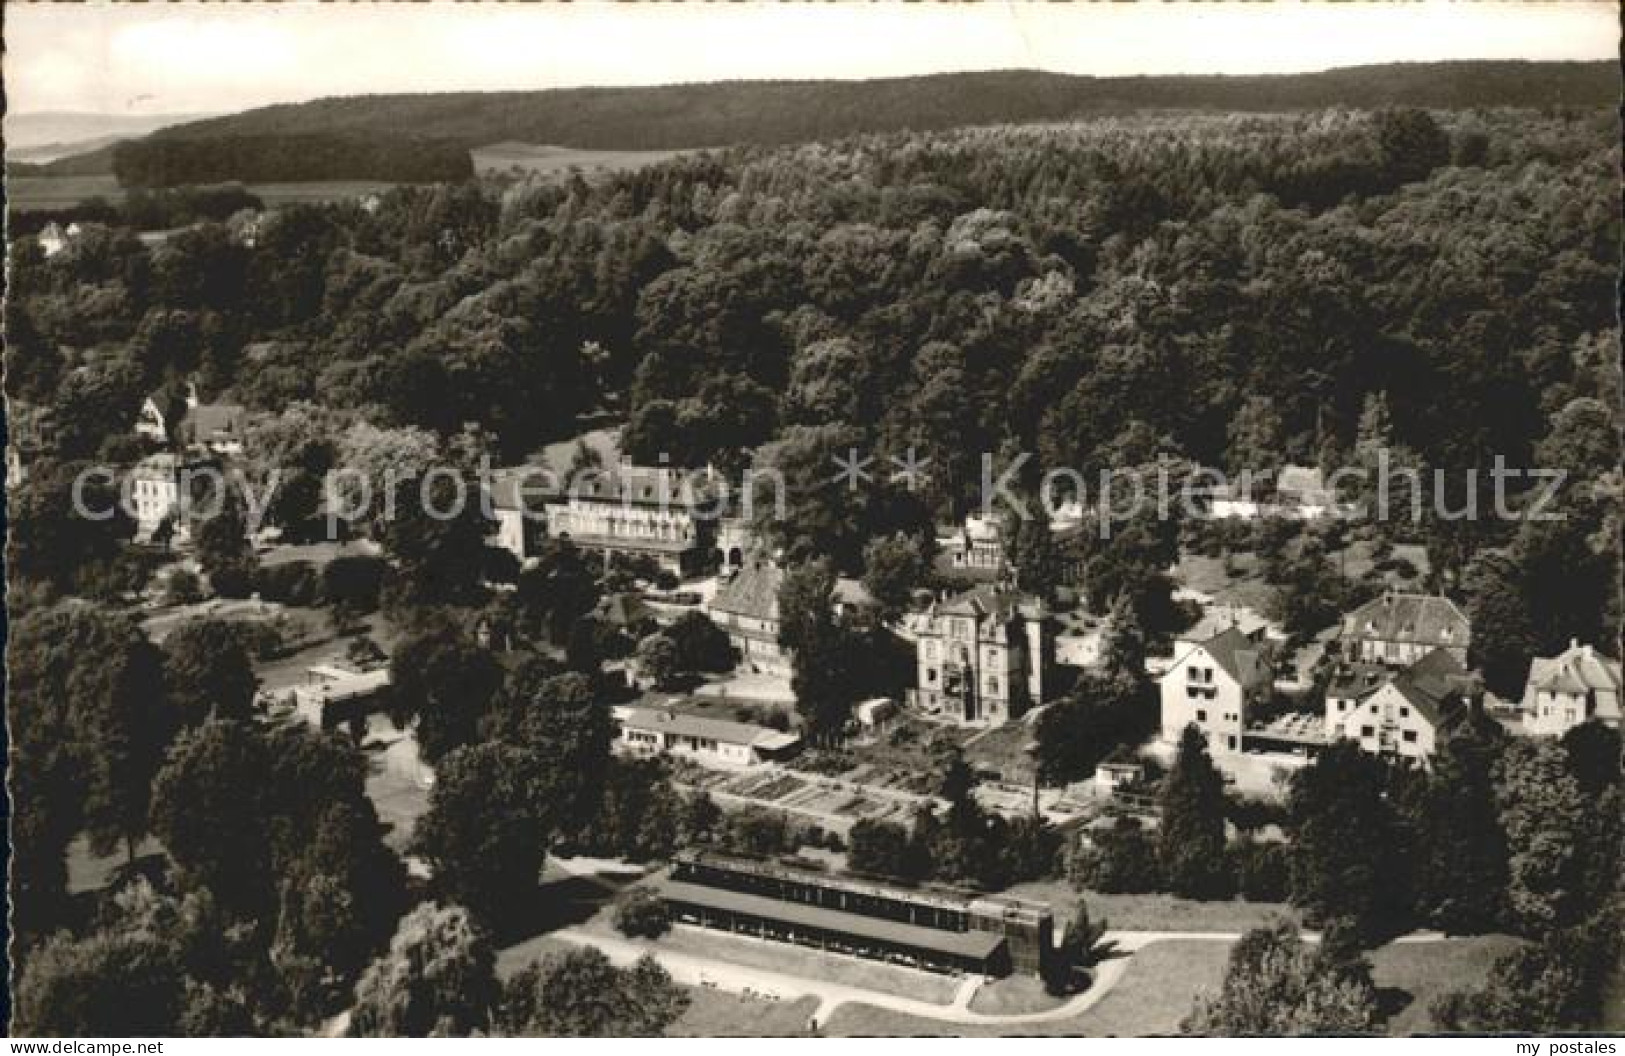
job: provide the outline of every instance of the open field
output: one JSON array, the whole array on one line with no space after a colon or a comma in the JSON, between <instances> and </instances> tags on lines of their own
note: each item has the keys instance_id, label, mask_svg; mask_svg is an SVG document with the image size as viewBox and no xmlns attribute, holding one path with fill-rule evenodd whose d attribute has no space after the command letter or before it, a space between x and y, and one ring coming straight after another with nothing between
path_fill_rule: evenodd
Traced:
<instances>
[{"instance_id":1,"label":"open field","mask_svg":"<svg viewBox=\"0 0 1625 1056\"><path fill-rule=\"evenodd\" d=\"M113 204L123 199L124 192L113 175L64 177L10 177L7 181L9 208L19 211L69 208L96 197ZM336 201L388 190L394 184L380 181L325 181L321 182L248 184L245 189L261 198L268 207L295 203Z\"/></svg>"},{"instance_id":2,"label":"open field","mask_svg":"<svg viewBox=\"0 0 1625 1056\"><path fill-rule=\"evenodd\" d=\"M1082 893L1091 916L1094 920L1106 919L1111 930L1132 931L1238 932L1264 924L1274 917L1296 918L1296 912L1285 903L1254 903L1242 901L1195 901L1164 894L1106 894L1087 891ZM1056 914L1058 927L1069 920L1079 894L1065 881L1045 881L1015 885L1007 893L1048 903Z\"/></svg>"},{"instance_id":3,"label":"open field","mask_svg":"<svg viewBox=\"0 0 1625 1056\"><path fill-rule=\"evenodd\" d=\"M777 1002L756 1000L706 987L684 987L691 999L690 1007L665 1033L672 1037L776 1037L795 1036L805 1032L808 1018L817 1007L817 1000L810 998Z\"/></svg>"},{"instance_id":4,"label":"open field","mask_svg":"<svg viewBox=\"0 0 1625 1056\"><path fill-rule=\"evenodd\" d=\"M503 142L475 148L471 152L477 173L509 173L517 171L530 175L550 175L566 173L575 168L584 172L632 170L659 163L687 153L680 150L592 150L514 142Z\"/></svg>"},{"instance_id":5,"label":"open field","mask_svg":"<svg viewBox=\"0 0 1625 1056\"><path fill-rule=\"evenodd\" d=\"M1395 1008L1386 1028L1389 1034L1411 1034L1433 1030L1428 1006L1441 994L1454 990L1471 988L1482 983L1496 959L1521 944L1521 940L1506 935L1487 935L1448 940L1438 943L1389 945L1370 954L1374 981Z\"/></svg>"},{"instance_id":6,"label":"open field","mask_svg":"<svg viewBox=\"0 0 1625 1056\"><path fill-rule=\"evenodd\" d=\"M950 1002L959 983L958 978L746 936L681 925L656 941L657 947L782 974L829 981L945 1006Z\"/></svg>"}]
</instances>

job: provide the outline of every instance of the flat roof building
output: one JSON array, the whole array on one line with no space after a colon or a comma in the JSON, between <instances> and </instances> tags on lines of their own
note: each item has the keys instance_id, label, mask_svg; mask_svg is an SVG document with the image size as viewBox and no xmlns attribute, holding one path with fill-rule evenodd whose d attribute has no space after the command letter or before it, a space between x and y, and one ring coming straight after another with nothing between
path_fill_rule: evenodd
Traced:
<instances>
[{"instance_id":1,"label":"flat roof building","mask_svg":"<svg viewBox=\"0 0 1625 1056\"><path fill-rule=\"evenodd\" d=\"M1053 918L1047 905L1007 896L973 896L963 892L932 888L906 889L769 862L732 857L705 851L684 851L677 854L670 872L656 887L677 921L932 971L1004 975L1013 970L1037 973L1053 939Z\"/></svg>"},{"instance_id":2,"label":"flat roof building","mask_svg":"<svg viewBox=\"0 0 1625 1056\"><path fill-rule=\"evenodd\" d=\"M623 750L636 754L670 754L690 758L697 762L727 767L748 765L787 758L799 748L801 740L798 735L753 724L691 714L663 708L619 707L613 711L621 729L618 743Z\"/></svg>"}]
</instances>

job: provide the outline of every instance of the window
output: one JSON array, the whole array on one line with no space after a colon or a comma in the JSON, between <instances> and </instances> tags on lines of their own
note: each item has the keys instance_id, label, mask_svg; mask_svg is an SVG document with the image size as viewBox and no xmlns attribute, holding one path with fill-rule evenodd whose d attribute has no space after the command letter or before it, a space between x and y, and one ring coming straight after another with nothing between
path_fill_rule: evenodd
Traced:
<instances>
[{"instance_id":1,"label":"window","mask_svg":"<svg viewBox=\"0 0 1625 1056\"><path fill-rule=\"evenodd\" d=\"M1398 709L1399 718L1408 718L1410 713L1408 707L1402 706Z\"/></svg>"},{"instance_id":2,"label":"window","mask_svg":"<svg viewBox=\"0 0 1625 1056\"><path fill-rule=\"evenodd\" d=\"M1374 736L1375 732L1374 727L1367 725L1361 727L1361 738L1370 738Z\"/></svg>"},{"instance_id":3,"label":"window","mask_svg":"<svg viewBox=\"0 0 1625 1056\"><path fill-rule=\"evenodd\" d=\"M1405 743L1415 743L1417 740L1417 733L1413 730L1407 730L1403 732L1402 738Z\"/></svg>"},{"instance_id":4,"label":"window","mask_svg":"<svg viewBox=\"0 0 1625 1056\"><path fill-rule=\"evenodd\" d=\"M1198 709L1196 712L1196 720L1204 724L1207 720L1207 712L1203 709Z\"/></svg>"}]
</instances>

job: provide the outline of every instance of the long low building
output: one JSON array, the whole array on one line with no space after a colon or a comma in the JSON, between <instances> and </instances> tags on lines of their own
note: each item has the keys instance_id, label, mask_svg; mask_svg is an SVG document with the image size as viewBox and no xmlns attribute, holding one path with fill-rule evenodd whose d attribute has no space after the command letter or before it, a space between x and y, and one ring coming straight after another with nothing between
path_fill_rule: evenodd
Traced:
<instances>
[{"instance_id":1,"label":"long low building","mask_svg":"<svg viewBox=\"0 0 1625 1056\"><path fill-rule=\"evenodd\" d=\"M960 892L904 889L762 861L735 858L704 851L687 851L677 854L670 873L656 884L675 921L938 972L968 972L1000 977L1016 970L1037 974L1052 943L1053 919L1047 905L1003 896L976 897Z\"/></svg>"},{"instance_id":2,"label":"long low building","mask_svg":"<svg viewBox=\"0 0 1625 1056\"><path fill-rule=\"evenodd\" d=\"M623 751L641 755L668 754L690 758L699 763L726 766L744 766L788 758L800 747L801 739L796 735L753 724L709 717L664 708L618 707L613 712L620 725L619 744Z\"/></svg>"}]
</instances>

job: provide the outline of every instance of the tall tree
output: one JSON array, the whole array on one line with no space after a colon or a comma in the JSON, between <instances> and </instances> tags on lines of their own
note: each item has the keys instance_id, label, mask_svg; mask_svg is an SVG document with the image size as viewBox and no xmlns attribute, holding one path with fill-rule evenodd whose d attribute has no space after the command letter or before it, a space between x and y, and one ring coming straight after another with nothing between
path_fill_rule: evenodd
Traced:
<instances>
[{"instance_id":1,"label":"tall tree","mask_svg":"<svg viewBox=\"0 0 1625 1056\"><path fill-rule=\"evenodd\" d=\"M172 706L186 726L196 726L211 718L247 720L254 716L258 680L245 642L244 628L226 621L209 617L183 621L163 641L165 684Z\"/></svg>"},{"instance_id":2,"label":"tall tree","mask_svg":"<svg viewBox=\"0 0 1625 1056\"><path fill-rule=\"evenodd\" d=\"M498 1023L505 1034L523 1037L657 1037L688 1008L689 996L652 957L646 954L628 968L617 968L597 948L585 947L542 962L534 962L511 978L504 988Z\"/></svg>"},{"instance_id":3,"label":"tall tree","mask_svg":"<svg viewBox=\"0 0 1625 1056\"><path fill-rule=\"evenodd\" d=\"M1208 754L1205 735L1193 724L1182 731L1177 757L1162 786L1160 801L1159 852L1169 888L1178 896L1202 898L1221 894L1225 881L1225 801L1223 780Z\"/></svg>"},{"instance_id":4,"label":"tall tree","mask_svg":"<svg viewBox=\"0 0 1625 1056\"><path fill-rule=\"evenodd\" d=\"M1364 962L1340 962L1327 951L1318 951L1306 944L1293 924L1282 922L1248 932L1233 948L1219 994L1201 996L1181 1026L1185 1034L1209 1036L1293 1036L1311 1034L1367 1034L1376 1031L1381 1021L1377 993Z\"/></svg>"},{"instance_id":5,"label":"tall tree","mask_svg":"<svg viewBox=\"0 0 1625 1056\"><path fill-rule=\"evenodd\" d=\"M1568 756L1559 742L1545 740L1517 740L1509 744L1501 760L1498 776L1500 819L1510 856L1507 898L1514 920L1525 933L1538 934L1575 924L1587 908L1583 903L1583 851L1588 805L1568 765Z\"/></svg>"},{"instance_id":6,"label":"tall tree","mask_svg":"<svg viewBox=\"0 0 1625 1056\"><path fill-rule=\"evenodd\" d=\"M465 908L424 903L402 918L387 951L367 968L356 988L356 1001L350 1019L352 1035L363 1037L462 1037L487 1029L499 990L494 971L495 957L489 938Z\"/></svg>"}]
</instances>

